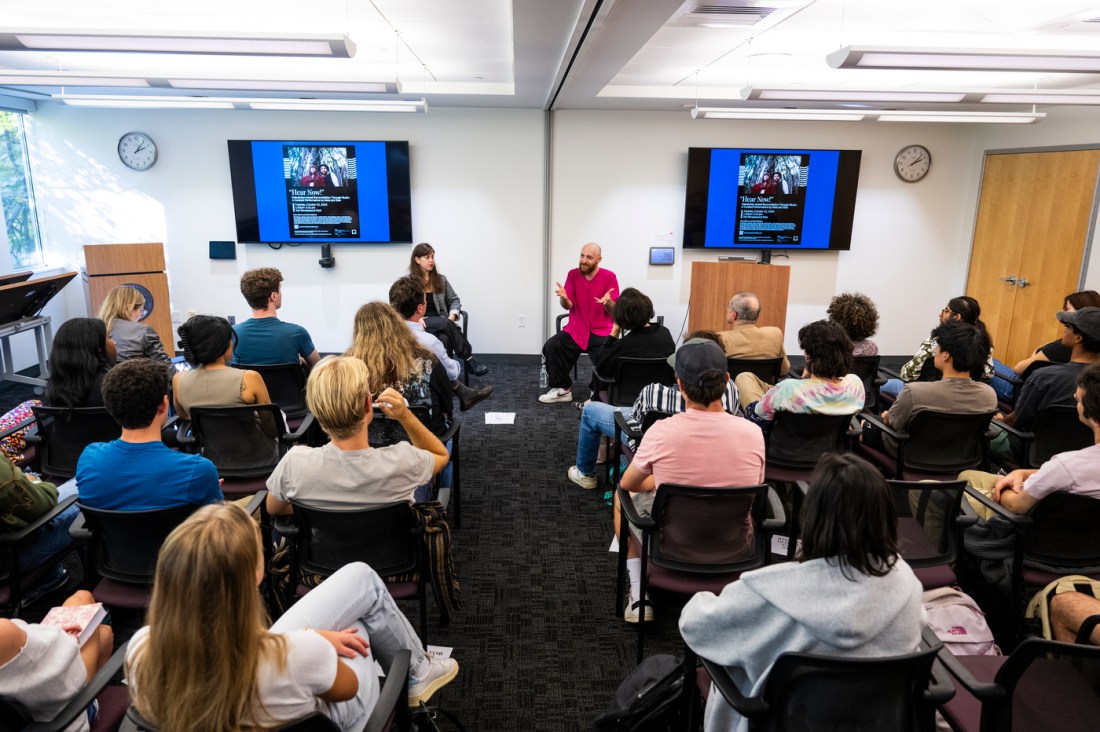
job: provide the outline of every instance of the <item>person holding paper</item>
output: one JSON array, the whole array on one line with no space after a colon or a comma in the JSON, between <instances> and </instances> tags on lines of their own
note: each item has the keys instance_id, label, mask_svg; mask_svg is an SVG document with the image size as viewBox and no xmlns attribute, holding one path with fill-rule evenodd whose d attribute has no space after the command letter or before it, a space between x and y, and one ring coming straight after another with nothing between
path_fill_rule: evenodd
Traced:
<instances>
[{"instance_id":1,"label":"person holding paper","mask_svg":"<svg viewBox=\"0 0 1100 732\"><path fill-rule=\"evenodd\" d=\"M111 656L113 647L113 630L104 624L96 627L82 646L77 641L78 629L44 624L29 624L21 620L0 619L0 695L20 702L36 722L49 721L78 693ZM66 600L62 607L89 605L96 601L88 591L79 591ZM89 709L89 714L80 716L66 731L76 732L90 729L93 712Z\"/></svg>"}]
</instances>

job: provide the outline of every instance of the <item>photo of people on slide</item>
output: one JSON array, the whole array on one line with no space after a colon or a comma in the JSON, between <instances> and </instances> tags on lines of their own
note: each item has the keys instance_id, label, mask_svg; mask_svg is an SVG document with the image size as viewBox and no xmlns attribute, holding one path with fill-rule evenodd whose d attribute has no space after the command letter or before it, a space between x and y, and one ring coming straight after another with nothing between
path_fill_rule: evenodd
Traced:
<instances>
[{"instance_id":1,"label":"photo of people on slide","mask_svg":"<svg viewBox=\"0 0 1100 732\"><path fill-rule=\"evenodd\" d=\"M796 246L801 242L806 190L810 161L810 154L772 154L746 153L741 156L739 186L740 194L737 206L737 220L734 241L738 244L775 244Z\"/></svg>"},{"instance_id":2,"label":"photo of people on slide","mask_svg":"<svg viewBox=\"0 0 1100 732\"><path fill-rule=\"evenodd\" d=\"M350 145L332 146L306 146L284 145L283 150L283 165L287 186L288 212L291 238L355 238L359 237L358 198L355 188L356 176L355 147Z\"/></svg>"}]
</instances>

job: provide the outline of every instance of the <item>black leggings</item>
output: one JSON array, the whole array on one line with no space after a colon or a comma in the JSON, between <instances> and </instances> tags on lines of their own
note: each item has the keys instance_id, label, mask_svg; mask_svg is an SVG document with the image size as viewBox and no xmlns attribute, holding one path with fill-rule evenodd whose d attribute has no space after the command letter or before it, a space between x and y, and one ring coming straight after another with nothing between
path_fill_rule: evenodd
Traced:
<instances>
[{"instance_id":1,"label":"black leggings","mask_svg":"<svg viewBox=\"0 0 1100 732\"><path fill-rule=\"evenodd\" d=\"M472 347L466 338L461 328L453 321L446 317L438 316L426 316L424 320L425 329L440 340L446 349L449 356L457 358L464 361L473 355Z\"/></svg>"}]
</instances>

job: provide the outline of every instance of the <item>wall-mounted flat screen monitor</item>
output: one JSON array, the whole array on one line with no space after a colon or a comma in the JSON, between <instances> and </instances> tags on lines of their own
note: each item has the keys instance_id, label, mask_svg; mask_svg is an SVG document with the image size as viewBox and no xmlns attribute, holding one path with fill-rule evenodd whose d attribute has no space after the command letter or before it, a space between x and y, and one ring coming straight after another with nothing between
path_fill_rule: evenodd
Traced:
<instances>
[{"instance_id":1,"label":"wall-mounted flat screen monitor","mask_svg":"<svg viewBox=\"0 0 1100 732\"><path fill-rule=\"evenodd\" d=\"M237 235L239 243L412 243L408 142L370 141L347 141L229 140L228 147Z\"/></svg>"},{"instance_id":2,"label":"wall-mounted flat screen monitor","mask_svg":"<svg viewBox=\"0 0 1100 732\"><path fill-rule=\"evenodd\" d=\"M689 148L683 244L684 248L727 249L827 249L846 250L850 248L861 154L858 150L705 148Z\"/></svg>"}]
</instances>

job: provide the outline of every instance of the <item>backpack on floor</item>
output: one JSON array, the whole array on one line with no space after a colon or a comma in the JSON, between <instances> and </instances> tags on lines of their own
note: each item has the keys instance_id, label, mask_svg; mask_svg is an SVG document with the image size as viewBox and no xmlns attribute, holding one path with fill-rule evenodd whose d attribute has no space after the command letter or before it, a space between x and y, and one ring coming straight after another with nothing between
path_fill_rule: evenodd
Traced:
<instances>
[{"instance_id":1,"label":"backpack on floor","mask_svg":"<svg viewBox=\"0 0 1100 732\"><path fill-rule=\"evenodd\" d=\"M921 596L928 618L928 625L948 650L955 655L1000 655L991 631L979 606L969 595L953 587L944 587L926 591Z\"/></svg>"},{"instance_id":2,"label":"backpack on floor","mask_svg":"<svg viewBox=\"0 0 1100 732\"><path fill-rule=\"evenodd\" d=\"M1026 609L1025 618L1030 619L1038 619L1041 624L1043 637L1047 639L1053 639L1053 635L1050 621L1050 603L1055 595L1065 592L1080 592L1100 600L1100 582L1082 575L1070 575L1055 580L1033 596Z\"/></svg>"},{"instance_id":3,"label":"backpack on floor","mask_svg":"<svg viewBox=\"0 0 1100 732\"><path fill-rule=\"evenodd\" d=\"M595 720L593 728L595 732L665 732L672 729L678 715L684 680L683 664L670 654L659 654L645 659L621 682L606 712Z\"/></svg>"}]
</instances>

